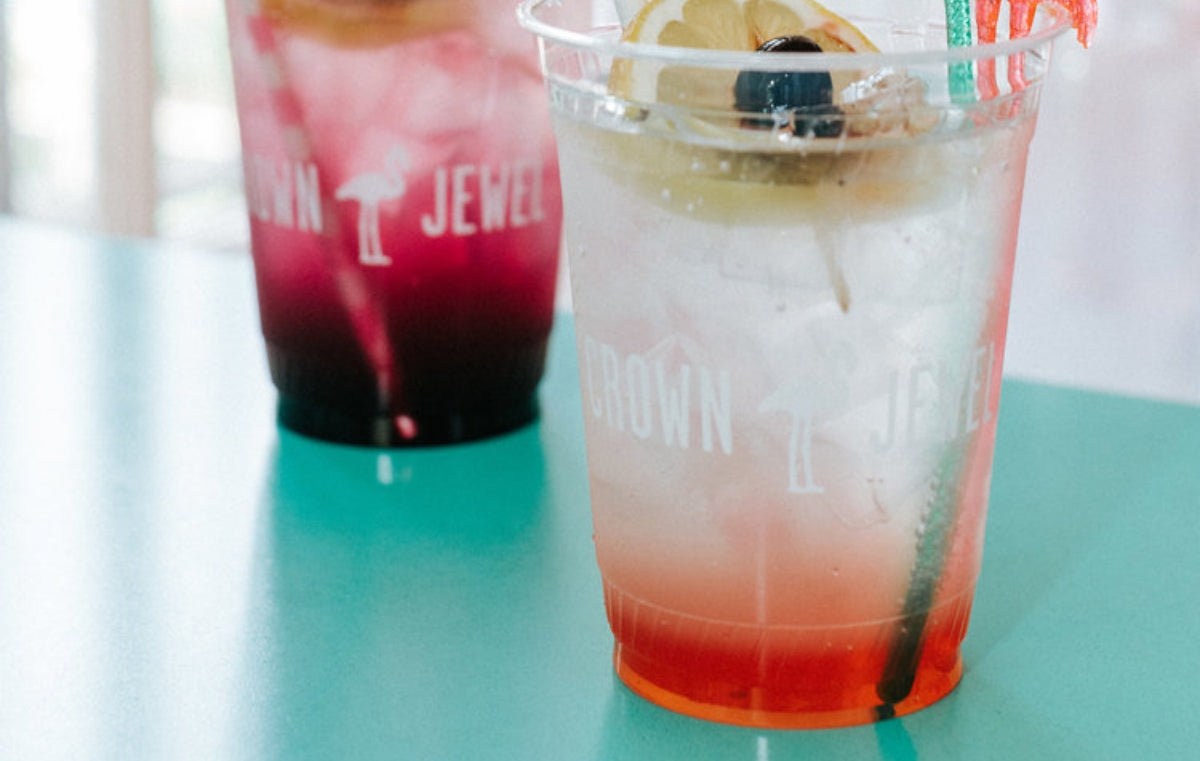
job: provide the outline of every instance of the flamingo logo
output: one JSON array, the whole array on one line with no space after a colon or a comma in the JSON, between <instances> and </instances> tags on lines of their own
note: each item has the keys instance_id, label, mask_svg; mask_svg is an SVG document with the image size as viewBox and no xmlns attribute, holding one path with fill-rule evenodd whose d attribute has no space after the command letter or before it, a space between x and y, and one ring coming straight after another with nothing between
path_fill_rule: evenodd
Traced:
<instances>
[{"instance_id":1,"label":"flamingo logo","mask_svg":"<svg viewBox=\"0 0 1200 761\"><path fill-rule=\"evenodd\" d=\"M402 146L395 143L386 154L384 172L365 172L350 179L335 190L335 198L340 201L357 201L359 205L358 232L359 260L364 266L388 266L393 261L383 252L379 224L379 205L385 201L393 201L402 197L406 189L403 172L411 168L410 159Z\"/></svg>"},{"instance_id":2,"label":"flamingo logo","mask_svg":"<svg viewBox=\"0 0 1200 761\"><path fill-rule=\"evenodd\" d=\"M789 441L788 466L788 492L796 494L824 494L824 488L815 481L812 457L812 432L815 413L821 405L814 402L811 395L814 388L819 388L809 383L802 382L783 386L761 402L759 412L788 412L792 419Z\"/></svg>"},{"instance_id":3,"label":"flamingo logo","mask_svg":"<svg viewBox=\"0 0 1200 761\"><path fill-rule=\"evenodd\" d=\"M816 354L820 359L802 370L790 372L791 381L778 388L759 404L759 413L786 412L792 420L788 445L788 492L796 494L822 494L826 489L816 480L813 457L813 437L817 416L843 408L851 396L844 379L854 366L854 357L846 348L820 351Z\"/></svg>"}]
</instances>

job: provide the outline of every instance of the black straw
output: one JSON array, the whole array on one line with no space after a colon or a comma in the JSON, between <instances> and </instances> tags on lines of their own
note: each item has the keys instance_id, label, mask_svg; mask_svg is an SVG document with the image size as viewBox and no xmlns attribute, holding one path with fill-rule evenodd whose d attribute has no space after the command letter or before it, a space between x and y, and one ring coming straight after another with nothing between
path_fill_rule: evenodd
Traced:
<instances>
[{"instance_id":1,"label":"black straw","mask_svg":"<svg viewBox=\"0 0 1200 761\"><path fill-rule=\"evenodd\" d=\"M950 536L956 516L964 449L960 446L950 446L942 458L930 487L931 493L919 530L914 562L900 618L894 635L895 639L881 678L876 687L876 693L884 705L876 710L881 719L894 715L894 705L906 699L911 694L924 644L928 616L946 563Z\"/></svg>"}]
</instances>

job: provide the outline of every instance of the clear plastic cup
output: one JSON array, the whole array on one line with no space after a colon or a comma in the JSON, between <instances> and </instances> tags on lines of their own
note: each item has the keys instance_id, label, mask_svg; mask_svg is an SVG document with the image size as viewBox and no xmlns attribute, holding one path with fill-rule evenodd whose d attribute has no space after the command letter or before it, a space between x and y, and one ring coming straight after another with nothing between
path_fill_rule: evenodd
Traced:
<instances>
[{"instance_id":1,"label":"clear plastic cup","mask_svg":"<svg viewBox=\"0 0 1200 761\"><path fill-rule=\"evenodd\" d=\"M507 0L226 0L260 311L271 374L279 392L279 419L287 427L319 438L365 445L437 444L479 438L512 429L533 419L552 317L560 237L561 207L552 133L533 39L518 26Z\"/></svg>"},{"instance_id":2,"label":"clear plastic cup","mask_svg":"<svg viewBox=\"0 0 1200 761\"><path fill-rule=\"evenodd\" d=\"M730 52L623 43L610 0L527 0L519 18L539 39L558 140L597 554L619 676L634 691L666 707L706 719L765 727L825 727L868 722L925 708L954 689L964 669L961 656L981 555L1025 163L1053 39L1070 25L1058 6L1042 5L1032 34L1020 40L949 50L938 18L918 26L888 18L851 18L884 52L864 54ZM831 102L763 110L746 91L797 74L797 81L828 74Z\"/></svg>"}]
</instances>

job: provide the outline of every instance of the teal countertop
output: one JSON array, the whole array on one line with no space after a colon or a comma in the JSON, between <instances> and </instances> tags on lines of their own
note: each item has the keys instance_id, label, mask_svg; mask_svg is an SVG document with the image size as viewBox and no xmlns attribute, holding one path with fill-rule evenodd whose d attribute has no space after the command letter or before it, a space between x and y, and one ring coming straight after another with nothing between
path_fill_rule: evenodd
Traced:
<instances>
[{"instance_id":1,"label":"teal countertop","mask_svg":"<svg viewBox=\"0 0 1200 761\"><path fill-rule=\"evenodd\" d=\"M488 442L437 450L375 452L309 441L278 428L257 326L251 270L247 259L158 244L105 240L4 222L0 224L0 759L406 759L428 761L885 759L889 761L1180 759L1200 745L1196 684L1200 676L1200 408L1010 381L1004 387L985 563L965 652L967 674L955 694L924 712L872 726L813 732L767 732L706 723L667 712L634 696L614 679L593 551L570 317L559 317L537 425Z\"/></svg>"}]
</instances>

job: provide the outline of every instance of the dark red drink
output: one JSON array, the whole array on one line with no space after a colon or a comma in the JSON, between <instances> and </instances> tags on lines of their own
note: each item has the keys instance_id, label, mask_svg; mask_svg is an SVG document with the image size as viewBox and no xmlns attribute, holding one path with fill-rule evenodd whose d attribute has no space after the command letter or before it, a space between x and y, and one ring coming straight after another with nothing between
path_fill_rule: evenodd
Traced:
<instances>
[{"instance_id":1,"label":"dark red drink","mask_svg":"<svg viewBox=\"0 0 1200 761\"><path fill-rule=\"evenodd\" d=\"M533 419L553 310L561 215L557 167L534 44L517 26L504 2L431 5L428 17L416 11L433 0L403 4L303 2L305 13L287 11L295 2L270 0L257 15L247 15L240 2L228 4L258 293L272 377L280 393L279 420L293 430L326 439L372 445L436 444L478 438L509 430ZM361 14L378 14L378 23L362 24Z\"/></svg>"}]
</instances>

